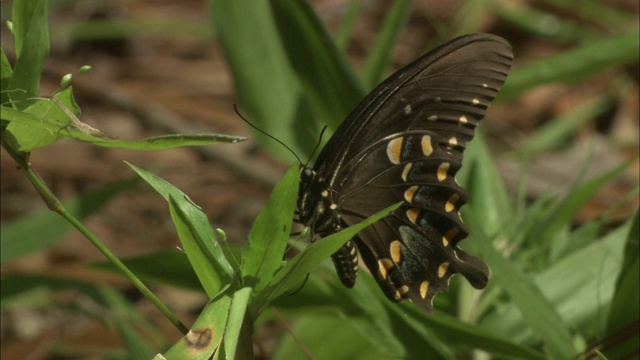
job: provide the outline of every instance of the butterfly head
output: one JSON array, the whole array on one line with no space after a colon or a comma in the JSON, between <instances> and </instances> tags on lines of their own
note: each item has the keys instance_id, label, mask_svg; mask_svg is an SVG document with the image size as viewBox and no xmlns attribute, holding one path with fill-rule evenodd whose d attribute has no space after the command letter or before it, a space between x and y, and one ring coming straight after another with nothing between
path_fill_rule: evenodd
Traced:
<instances>
[{"instance_id":1,"label":"butterfly head","mask_svg":"<svg viewBox=\"0 0 640 360\"><path fill-rule=\"evenodd\" d=\"M342 228L340 218L338 211L338 207L333 198L334 192L327 187L323 179L317 176L316 171L307 167L301 166L300 171L300 182L298 202L297 204L299 221L307 226L309 226L312 234L316 233L323 237L329 234L336 232Z\"/></svg>"}]
</instances>

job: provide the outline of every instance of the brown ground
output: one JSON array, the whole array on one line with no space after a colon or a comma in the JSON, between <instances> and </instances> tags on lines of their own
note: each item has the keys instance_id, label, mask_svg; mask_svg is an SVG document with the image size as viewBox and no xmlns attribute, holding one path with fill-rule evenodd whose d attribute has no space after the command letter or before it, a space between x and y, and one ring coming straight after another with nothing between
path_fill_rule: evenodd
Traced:
<instances>
[{"instance_id":1,"label":"brown ground","mask_svg":"<svg viewBox=\"0 0 640 360\"><path fill-rule=\"evenodd\" d=\"M82 109L82 121L118 138L139 139L163 134L205 132L248 136L246 128L233 111L234 96L233 84L221 50L208 34L207 14L200 0L118 2L103 10L80 3L74 8L54 8L51 15L52 51L42 82L42 94L46 95L55 89L61 77L87 63L94 69L74 82L75 96ZM65 140L31 154L33 165L57 196L63 200L135 176L123 160L144 168L156 167L158 175L180 188L205 210L214 226L224 229L232 241L244 241L252 222L262 207L274 181L282 174L286 165L272 160L250 140L241 144L209 147L202 152L189 148L152 152L137 152L102 148ZM588 174L599 174L625 159L635 158L635 163L625 174L603 188L582 212L577 223L594 218L638 183L638 71L631 66L627 71L632 86L626 94L619 96L614 111L581 130L566 151L536 159L528 193L533 197L548 189L561 191L575 173L575 164L583 161L588 144L596 143L595 160ZM141 185L126 191L86 221L86 225L118 256L138 255L179 245L164 200ZM519 170L510 160L499 158L502 149L515 145L546 121L608 88L611 72L577 85L548 85L537 89L508 104L492 107L493 118L483 124L507 181L513 189L517 184ZM2 312L2 358L51 359L46 350L48 343L62 338L84 344L107 346L118 341L112 331L86 319L70 326L64 315L34 310ZM99 12L118 18L141 19L154 23L185 23L201 28L197 33L164 31L146 34L123 41L101 42L72 42L65 31L69 25ZM83 237L73 231L49 250L31 255L2 268L2 272L62 273L91 278L99 275L77 271L76 263L104 259ZM10 157L3 150L1 161L2 222L45 207L41 200ZM414 9L414 16L397 49L395 65L406 63L419 53L433 29L426 25L426 10L442 21L454 15L455 2L430 1ZM562 51L557 45L509 29L506 25L487 19L484 31L500 32L514 44L518 65ZM378 2L364 2L365 12L356 29L355 41L348 49L357 64L373 41L385 5ZM190 324L189 314L205 302L201 296L172 289L159 289L158 294ZM314 3L326 22L332 26L339 22L345 1L325 0ZM158 316L157 324L175 338L181 336L143 300L138 306L146 318ZM629 218L634 207L625 207L613 216L613 221ZM637 12L637 1L618 1L618 6ZM126 282L110 278L95 278L113 283L127 290ZM12 46L3 27L2 42L6 50ZM155 115L151 111L170 117L168 122Z\"/></svg>"}]
</instances>

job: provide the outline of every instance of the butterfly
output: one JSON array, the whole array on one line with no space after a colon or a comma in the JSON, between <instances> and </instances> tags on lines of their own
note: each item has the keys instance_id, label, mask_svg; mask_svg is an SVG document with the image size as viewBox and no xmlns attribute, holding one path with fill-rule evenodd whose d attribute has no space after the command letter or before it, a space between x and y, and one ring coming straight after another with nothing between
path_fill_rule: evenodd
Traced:
<instances>
[{"instance_id":1,"label":"butterfly","mask_svg":"<svg viewBox=\"0 0 640 360\"><path fill-rule=\"evenodd\" d=\"M355 284L358 268L358 257L362 259L387 297L396 303L408 299L427 312L433 312L432 300L437 293L448 290L450 277L459 272L476 288L483 288L487 285L489 270L485 263L460 249L457 244L468 235L459 213L460 207L467 202L467 195L454 178L462 163L463 151L474 134L474 130L506 79L513 59L511 46L507 41L496 35L478 33L458 37L422 56L390 76L363 99L337 129L318 156L313 167L301 167L301 178L298 199L298 220L310 228L311 233L324 237L363 220L388 206L403 201L402 205L390 215L361 231L332 256L337 273L343 284L350 288Z\"/></svg>"}]
</instances>

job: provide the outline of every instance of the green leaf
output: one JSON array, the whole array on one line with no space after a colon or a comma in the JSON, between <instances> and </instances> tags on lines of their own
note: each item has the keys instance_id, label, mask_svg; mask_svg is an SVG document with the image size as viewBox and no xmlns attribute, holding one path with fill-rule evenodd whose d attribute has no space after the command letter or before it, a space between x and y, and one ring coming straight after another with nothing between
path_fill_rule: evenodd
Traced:
<instances>
[{"instance_id":1,"label":"green leaf","mask_svg":"<svg viewBox=\"0 0 640 360\"><path fill-rule=\"evenodd\" d=\"M164 359L171 360L191 359L192 360L208 360L219 348L223 339L226 335L225 331L233 298L228 294L223 293L215 297L207 304L194 323L189 333L176 343L167 351L163 354Z\"/></svg>"},{"instance_id":2,"label":"green leaf","mask_svg":"<svg viewBox=\"0 0 640 360\"><path fill-rule=\"evenodd\" d=\"M626 169L633 162L629 160L604 174L582 185L578 185L576 181L567 195L555 206L544 214L543 218L539 220L535 228L527 235L528 241L532 242L536 239L541 239L548 241L553 238L560 229L570 223L583 206L597 191L604 184Z\"/></svg>"},{"instance_id":3,"label":"green leaf","mask_svg":"<svg viewBox=\"0 0 640 360\"><path fill-rule=\"evenodd\" d=\"M29 106L31 102L26 100L39 95L40 76L50 49L47 18L48 14L47 0L33 0L31 1L18 1L14 3L12 16L14 40L16 48L17 60L13 70L13 74L8 88L10 97L15 107L19 109L23 109Z\"/></svg>"},{"instance_id":4,"label":"green leaf","mask_svg":"<svg viewBox=\"0 0 640 360\"><path fill-rule=\"evenodd\" d=\"M485 231L489 234L494 234L501 230L513 213L513 209L506 191L506 187L502 181L501 176L496 167L487 148L481 133L476 133L474 140L467 145L467 150L463 161L463 165L457 176L469 194L469 206L475 209L483 209L476 212L478 219L484 226ZM463 247L474 247L474 245L464 242Z\"/></svg>"},{"instance_id":5,"label":"green leaf","mask_svg":"<svg viewBox=\"0 0 640 360\"><path fill-rule=\"evenodd\" d=\"M536 285L561 316L565 327L581 330L583 336L592 337L604 331L601 315L609 308L615 287L615 277L619 273L622 262L622 254L629 226L628 223L607 235L552 264L541 273L535 276ZM532 336L540 337L530 325L528 320L523 320L522 304L517 304L512 303L499 307L500 311L483 319L481 326L520 343L534 343ZM510 288L509 294L524 291L523 296L527 296L528 289L520 289L525 285L516 279L506 282L500 281L499 285L505 289ZM485 258L495 276L510 271L515 265L511 262L509 267L503 267L501 263L493 263L490 258ZM531 306L535 312L535 300L530 304L522 299L526 306Z\"/></svg>"},{"instance_id":6,"label":"green leaf","mask_svg":"<svg viewBox=\"0 0 640 360\"><path fill-rule=\"evenodd\" d=\"M360 231L366 227L386 216L399 207L402 203L398 203L378 212L360 223L351 226L337 233L333 234L311 244L299 254L285 264L285 266L278 271L271 281L268 287L260 293L252 305L252 314L259 314L262 309L278 297L302 283L307 276L308 273L324 260L329 257Z\"/></svg>"},{"instance_id":7,"label":"green leaf","mask_svg":"<svg viewBox=\"0 0 640 360\"><path fill-rule=\"evenodd\" d=\"M631 228L628 234L625 246L623 264L617 279L608 319L606 332L611 338L608 342L616 345L612 346L605 346L604 354L611 359L622 358L637 351L639 340L637 328L640 318L638 304L640 304L639 278L640 270L640 255L638 242L640 238L640 213L636 211L636 215L631 221ZM625 336L625 327L627 330L627 336Z\"/></svg>"},{"instance_id":8,"label":"green leaf","mask_svg":"<svg viewBox=\"0 0 640 360\"><path fill-rule=\"evenodd\" d=\"M158 192L169 204L170 211L184 250L209 297L217 295L222 288L230 284L234 270L227 260L215 237L206 215L202 210L189 199L187 195L160 178L146 171L127 163L136 172Z\"/></svg>"},{"instance_id":9,"label":"green leaf","mask_svg":"<svg viewBox=\"0 0 640 360\"><path fill-rule=\"evenodd\" d=\"M125 258L121 260L123 264L145 282L153 282L157 284L168 285L200 292L203 291L202 285L199 281L185 253L182 252L177 249L168 249L144 254L140 256ZM109 262L91 263L92 267L110 271L118 275L123 275Z\"/></svg>"},{"instance_id":10,"label":"green leaf","mask_svg":"<svg viewBox=\"0 0 640 360\"><path fill-rule=\"evenodd\" d=\"M211 134L203 134L189 135L177 134L155 137L137 141L133 141L109 138L106 134L82 122L77 118L79 111L72 97L71 87L55 95L56 100L40 99L24 111L3 107L1 119L10 122L8 129L14 136L17 148L22 151L28 151L45 146L58 140L63 137L67 137L99 146L144 151L153 151L186 146L199 146L220 143L234 143L245 140L247 138L235 136Z\"/></svg>"},{"instance_id":11,"label":"green leaf","mask_svg":"<svg viewBox=\"0 0 640 360\"><path fill-rule=\"evenodd\" d=\"M502 89L499 98L503 100L513 99L522 93L536 86L553 82L576 82L587 78L615 66L620 66L633 63L638 61L640 50L640 33L636 31L625 34L615 34L603 39L590 42L582 47L561 53L555 56L549 57L531 64L524 65L512 71Z\"/></svg>"},{"instance_id":12,"label":"green leaf","mask_svg":"<svg viewBox=\"0 0 640 360\"><path fill-rule=\"evenodd\" d=\"M495 3L495 6L497 15L521 29L531 34L550 38L554 40L563 42L580 40L586 38L592 37L594 31L582 25L578 22L563 18L551 12L545 12L537 9L527 4L522 4L516 7L505 4ZM589 3L586 7L592 6L595 3Z\"/></svg>"},{"instance_id":13,"label":"green leaf","mask_svg":"<svg viewBox=\"0 0 640 360\"><path fill-rule=\"evenodd\" d=\"M368 87L372 88L379 84L384 76L391 58L393 47L396 43L398 38L405 27L409 19L411 1L401 0L393 2L382 26L378 32L378 37L363 66L362 75L366 82Z\"/></svg>"},{"instance_id":14,"label":"green leaf","mask_svg":"<svg viewBox=\"0 0 640 360\"><path fill-rule=\"evenodd\" d=\"M243 287L234 293L230 308L228 320L226 325L223 346L225 359L232 360L237 358L248 359L247 353L253 356L253 344L251 338L254 333L245 330L252 330L251 322L253 319L247 316L247 309L253 288L248 287ZM237 349L239 354L244 354L241 356L236 356ZM240 344L241 348L237 348Z\"/></svg>"},{"instance_id":15,"label":"green leaf","mask_svg":"<svg viewBox=\"0 0 640 360\"><path fill-rule=\"evenodd\" d=\"M528 325L536 335L544 341L545 348L550 356L555 359L570 359L577 353L570 333L554 306L535 283L532 278L523 273L520 269L503 257L492 245L476 217L472 216L469 211L465 211L470 233L474 233L475 243L480 250L485 260L492 270L492 281L502 288L516 305Z\"/></svg>"},{"instance_id":16,"label":"green leaf","mask_svg":"<svg viewBox=\"0 0 640 360\"><path fill-rule=\"evenodd\" d=\"M567 138L573 135L575 131L589 121L594 121L601 115L610 110L613 104L610 98L604 96L600 96L586 102L577 106L567 113L550 120L545 124L538 128L528 140L518 148L518 152L531 156L539 152L552 150L563 147L567 144Z\"/></svg>"},{"instance_id":17,"label":"green leaf","mask_svg":"<svg viewBox=\"0 0 640 360\"><path fill-rule=\"evenodd\" d=\"M266 132L286 143L298 154L310 154L315 144L308 140L320 126L313 121L314 117L309 106L302 98L302 89L291 68L279 38L269 4L265 1L241 0L209 0L211 15L217 38L221 45L233 76L239 106L246 118ZM274 154L282 158L290 159L290 155L278 144L262 136L256 136L257 141Z\"/></svg>"},{"instance_id":18,"label":"green leaf","mask_svg":"<svg viewBox=\"0 0 640 360\"><path fill-rule=\"evenodd\" d=\"M299 182L299 166L297 163L291 166L283 178L275 187L264 208L252 226L245 252L243 257L241 270L244 284L253 288L255 293L261 291L271 280L276 271L281 267L286 246L290 235L292 219L295 208L297 193L290 189L297 189Z\"/></svg>"},{"instance_id":19,"label":"green leaf","mask_svg":"<svg viewBox=\"0 0 640 360\"><path fill-rule=\"evenodd\" d=\"M292 332L295 336L284 336L274 355L274 359L290 360L299 359L309 359L309 354L318 359L346 360L385 359L398 359L397 356L383 353L377 348L373 346L364 334L357 329L353 319L347 319L328 314L316 314L309 312L297 318L293 326ZM304 344L304 348L301 348L300 343Z\"/></svg>"},{"instance_id":20,"label":"green leaf","mask_svg":"<svg viewBox=\"0 0 640 360\"><path fill-rule=\"evenodd\" d=\"M277 27L291 65L295 71L308 99L320 116L322 123L326 123L334 131L347 115L366 94L366 89L315 13L309 3L302 1L274 0L270 2Z\"/></svg>"},{"instance_id":21,"label":"green leaf","mask_svg":"<svg viewBox=\"0 0 640 360\"><path fill-rule=\"evenodd\" d=\"M137 313L130 302L122 295L115 290L106 286L100 286L99 290L105 303L111 311L108 318L110 325L114 326L116 330L123 342L124 347L131 358L136 359L149 359L153 356L155 352L147 342L148 341L135 327L141 328L144 323L146 329L151 329L151 327L144 318L144 317Z\"/></svg>"},{"instance_id":22,"label":"green leaf","mask_svg":"<svg viewBox=\"0 0 640 360\"><path fill-rule=\"evenodd\" d=\"M71 86L63 91L55 95L56 100L40 99L22 111L8 109L2 115L2 119L10 122L7 129L13 136L17 144L18 150L27 152L50 144L58 140L64 136L60 133L67 129L72 124L72 119L76 120L80 113L80 110L73 99Z\"/></svg>"},{"instance_id":23,"label":"green leaf","mask_svg":"<svg viewBox=\"0 0 640 360\"><path fill-rule=\"evenodd\" d=\"M9 84L13 75L13 70L5 53L4 49L0 48L0 106L3 106L3 112L4 110L4 106L7 106L10 101L8 92L6 91L9 87Z\"/></svg>"},{"instance_id":24,"label":"green leaf","mask_svg":"<svg viewBox=\"0 0 640 360\"><path fill-rule=\"evenodd\" d=\"M402 309L394 304L387 303L387 307L393 315L394 328L398 329L395 334L406 346L411 354L417 357L425 353L427 342L433 344L445 358L451 358L452 349L462 346L482 350L499 357L523 359L545 359L544 355L526 346L517 343L509 337L502 337L477 326L471 325L444 313L439 312L428 315L415 307L408 307ZM446 352L441 349L445 346ZM443 345L438 345L439 341Z\"/></svg>"}]
</instances>

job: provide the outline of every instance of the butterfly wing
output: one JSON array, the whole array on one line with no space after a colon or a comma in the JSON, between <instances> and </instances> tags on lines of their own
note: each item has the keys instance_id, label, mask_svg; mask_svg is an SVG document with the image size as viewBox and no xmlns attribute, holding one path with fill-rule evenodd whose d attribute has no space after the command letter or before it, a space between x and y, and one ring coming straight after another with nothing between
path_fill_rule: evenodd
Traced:
<instances>
[{"instance_id":1,"label":"butterfly wing","mask_svg":"<svg viewBox=\"0 0 640 360\"><path fill-rule=\"evenodd\" d=\"M448 289L448 281L453 274L460 273L476 288L485 287L489 271L484 263L459 249L456 244L468 235L457 210L468 200L465 193L453 178L460 167L466 143L472 139L476 127L505 80L512 61L511 47L503 38L487 34L472 34L455 39L425 55L397 72L371 92L346 119L326 145L314 166L322 186L331 190L338 221L347 226L358 222L392 204L403 201L404 205L389 216L359 233L354 240L364 261L387 296L394 301L410 299L427 311L432 311L431 301L436 293ZM347 251L342 251L343 269L336 263L341 278L352 276L355 282L354 267L344 260Z\"/></svg>"}]
</instances>

